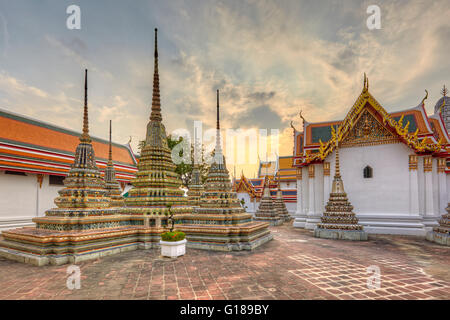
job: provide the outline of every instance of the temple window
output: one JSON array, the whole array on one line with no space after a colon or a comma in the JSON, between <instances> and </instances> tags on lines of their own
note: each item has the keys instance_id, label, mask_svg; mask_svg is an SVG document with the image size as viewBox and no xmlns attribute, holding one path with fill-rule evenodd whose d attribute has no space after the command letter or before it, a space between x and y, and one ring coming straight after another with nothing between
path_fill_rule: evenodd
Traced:
<instances>
[{"instance_id":1,"label":"temple window","mask_svg":"<svg viewBox=\"0 0 450 320\"><path fill-rule=\"evenodd\" d=\"M63 176L50 175L49 178L49 185L64 185L63 181L65 177Z\"/></svg>"},{"instance_id":2,"label":"temple window","mask_svg":"<svg viewBox=\"0 0 450 320\"><path fill-rule=\"evenodd\" d=\"M22 172L14 171L10 171L6 170L5 173L5 174L14 175L26 176L26 173Z\"/></svg>"},{"instance_id":3,"label":"temple window","mask_svg":"<svg viewBox=\"0 0 450 320\"><path fill-rule=\"evenodd\" d=\"M372 178L373 176L373 170L370 166L366 166L363 171L363 174L364 178Z\"/></svg>"}]
</instances>

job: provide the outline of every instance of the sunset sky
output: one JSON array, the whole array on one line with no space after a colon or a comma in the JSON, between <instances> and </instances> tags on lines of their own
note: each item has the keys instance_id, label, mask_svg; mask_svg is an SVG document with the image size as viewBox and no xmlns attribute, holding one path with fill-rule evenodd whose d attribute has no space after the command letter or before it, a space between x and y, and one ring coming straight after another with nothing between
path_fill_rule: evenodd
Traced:
<instances>
[{"instance_id":1,"label":"sunset sky","mask_svg":"<svg viewBox=\"0 0 450 320\"><path fill-rule=\"evenodd\" d=\"M152 89L154 27L158 28L161 97L163 121L169 133L178 128L193 130L193 120L203 121L203 131L215 125L215 90L221 89L222 128L245 129L280 129L279 155L292 155L292 130L289 125L292 119L296 128L301 129L298 112L301 108L307 121L316 122L343 118L361 91L364 71L370 79L370 91L389 112L417 106L428 88L427 112L432 113L443 84L450 86L450 5L448 0L436 1L335 1L289 0L269 1L256 0L216 1L211 0L129 1L68 1L0 0L0 108L75 130L81 131L84 68L89 68L90 131L93 136L107 139L109 118L113 121L113 141L125 144L131 135L134 149L144 137L150 111ZM70 30L66 28L67 8L71 3L81 7L81 30ZM381 30L369 30L366 25L368 5L377 4L381 10ZM257 164L237 165L238 173L243 169L248 176L254 177Z\"/></svg>"}]
</instances>

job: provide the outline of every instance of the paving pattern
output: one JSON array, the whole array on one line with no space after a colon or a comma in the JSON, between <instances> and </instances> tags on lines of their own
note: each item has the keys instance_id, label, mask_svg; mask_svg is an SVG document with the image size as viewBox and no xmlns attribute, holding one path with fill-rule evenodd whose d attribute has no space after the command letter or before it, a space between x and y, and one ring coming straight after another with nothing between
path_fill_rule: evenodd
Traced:
<instances>
[{"instance_id":1,"label":"paving pattern","mask_svg":"<svg viewBox=\"0 0 450 320\"><path fill-rule=\"evenodd\" d=\"M11 299L229 299L450 299L450 248L431 243L417 237L371 235L368 242L340 241L314 238L310 231L294 228L286 225L271 228L275 239L251 252L237 252L227 253L188 249L185 256L174 259L160 257L158 250L138 250L78 264L80 271L80 289L69 289L67 283L70 276L68 265L39 267L26 265L0 258L0 300ZM378 287L374 273L378 269L380 274Z\"/></svg>"}]
</instances>

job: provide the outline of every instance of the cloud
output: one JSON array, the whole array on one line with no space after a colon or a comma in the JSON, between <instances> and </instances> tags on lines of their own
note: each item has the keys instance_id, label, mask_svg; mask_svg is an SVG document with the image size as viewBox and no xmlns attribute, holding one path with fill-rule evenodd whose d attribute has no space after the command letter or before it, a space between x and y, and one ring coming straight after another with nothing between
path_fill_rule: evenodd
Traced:
<instances>
[{"instance_id":1,"label":"cloud","mask_svg":"<svg viewBox=\"0 0 450 320\"><path fill-rule=\"evenodd\" d=\"M54 115L54 119L78 128L79 109L81 104L80 85L70 75L74 63L94 71L93 88L90 97L92 131L106 137L108 119L114 119L116 140L126 142L131 134L135 143L144 137L151 104L153 61L148 25L159 27L159 53L161 96L163 120L168 132L181 128L192 130L192 120L203 120L204 130L215 126L216 89L220 89L221 119L222 128L280 128L280 155L292 154L292 129L288 126L292 119L296 128L301 129L298 112L301 108L309 123L344 118L361 91L364 71L369 75L371 92L389 112L417 105L423 97L423 90L428 88L430 95L427 104L430 113L450 72L450 62L448 58L450 27L448 21L450 9L445 0L437 0L432 2L405 0L384 1L380 3L382 30L368 30L366 25L368 1L306 1L239 0L191 2L174 1L132 6L125 10L115 3L108 8L112 17L119 11L121 17L114 32L102 27L105 22L100 15L90 36L46 30L42 35L49 48L42 48L41 54L63 59L58 60L61 71L51 79L41 79L44 86L24 72L22 77L13 71L18 62L5 69L17 80L1 78L2 101L15 108ZM140 12L150 9L151 15L143 17ZM13 55L9 54L8 61L13 60ZM20 49L10 47L9 52Z\"/></svg>"}]
</instances>

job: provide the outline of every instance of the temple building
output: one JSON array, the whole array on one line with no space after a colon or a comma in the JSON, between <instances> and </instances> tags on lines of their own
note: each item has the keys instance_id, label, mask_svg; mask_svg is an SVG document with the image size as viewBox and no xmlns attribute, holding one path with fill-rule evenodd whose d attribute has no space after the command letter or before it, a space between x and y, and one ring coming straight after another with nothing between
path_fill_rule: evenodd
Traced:
<instances>
[{"instance_id":1,"label":"temple building","mask_svg":"<svg viewBox=\"0 0 450 320\"><path fill-rule=\"evenodd\" d=\"M277 198L278 190L280 188L282 198L286 208L291 216L295 214L297 206L296 172L296 169L293 165L294 156L279 156L276 161L259 162L258 177L253 179L247 177L242 173L240 178L234 181L234 189L237 193L239 199L244 200L244 206L248 212L254 215L258 209L263 194L264 180L266 174L269 179L270 194L275 202Z\"/></svg>"},{"instance_id":2,"label":"temple building","mask_svg":"<svg viewBox=\"0 0 450 320\"><path fill-rule=\"evenodd\" d=\"M155 227L150 229L151 233L145 241L145 247L151 247L155 245L159 245L159 234L163 231L163 227L167 225L167 219L172 212L175 216L192 211L192 207L188 206L187 199L184 195L184 191L180 188L182 184L180 177L175 171L176 167L172 160L171 151L168 145L165 127L162 121L160 95L159 80L157 34L157 29L155 29L154 68L152 102L150 120L147 126L147 130L145 144L142 149L137 168L136 177L131 181L133 188L128 191L128 195L125 199L125 206L120 213L123 215L128 215L136 220L140 225L142 222L145 227Z\"/></svg>"},{"instance_id":3,"label":"temple building","mask_svg":"<svg viewBox=\"0 0 450 320\"><path fill-rule=\"evenodd\" d=\"M337 138L342 162L341 170L342 179L346 181L346 189L349 200L355 208L356 216L367 233L399 234L424 236L428 231L437 226L449 200L450 180L450 171L446 163L449 159L450 140L441 115L435 115L429 117L426 113L424 104L428 94L418 106L401 111L388 113L369 92L369 82L365 77L363 90L343 121L339 120L317 123L308 123L300 112L303 122L303 130L299 131L294 128L294 165L297 169L297 207L295 216L294 227L314 229L320 221L332 187L331 178L336 173L329 165L335 161L336 153L332 133L338 132Z\"/></svg>"},{"instance_id":4,"label":"temple building","mask_svg":"<svg viewBox=\"0 0 450 320\"><path fill-rule=\"evenodd\" d=\"M232 191L232 186L222 150L221 144L219 110L219 91L217 91L217 110L216 143L214 154L213 162L210 166L204 188L200 198L199 207L194 208L192 213L183 215L181 223L177 228L186 233L187 243L188 247L211 250L222 251L228 251L251 250L274 238L268 229L269 223L253 221L251 214L246 213L239 201L235 192Z\"/></svg>"},{"instance_id":5,"label":"temple building","mask_svg":"<svg viewBox=\"0 0 450 320\"><path fill-rule=\"evenodd\" d=\"M110 192L105 188L105 182L96 164L94 148L89 134L87 94L87 69L85 75L85 91L83 123L83 131L79 138L79 143L76 148L74 160L64 181L64 188L58 191L59 195L54 202L57 207L46 211L44 217L32 218L37 227L26 227L1 232L3 238L0 242L0 255L9 259L37 265L74 263L107 255L137 248L136 239L137 230L131 226L129 218L119 214L120 208L111 206Z\"/></svg>"},{"instance_id":6,"label":"temple building","mask_svg":"<svg viewBox=\"0 0 450 320\"><path fill-rule=\"evenodd\" d=\"M34 226L32 219L36 217L42 217L47 209L53 206L53 201L58 195L58 191L63 185L63 181L75 159L75 151L79 141L80 132L73 131L4 110L0 110L0 173L0 194L9 196L0 197L0 231L27 226ZM113 160L116 178L120 185L121 193L129 188L129 183L137 170L137 160L129 144L111 143L111 149L114 155ZM96 164L103 176L109 163L109 141L91 136L92 144L96 152Z\"/></svg>"}]
</instances>

